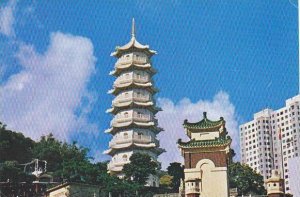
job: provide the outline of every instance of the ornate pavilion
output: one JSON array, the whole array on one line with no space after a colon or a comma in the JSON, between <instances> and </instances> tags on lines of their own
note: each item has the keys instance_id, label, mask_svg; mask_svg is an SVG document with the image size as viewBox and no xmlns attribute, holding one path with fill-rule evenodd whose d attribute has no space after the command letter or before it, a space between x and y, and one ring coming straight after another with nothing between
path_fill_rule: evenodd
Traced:
<instances>
[{"instance_id":1,"label":"ornate pavilion","mask_svg":"<svg viewBox=\"0 0 300 197\"><path fill-rule=\"evenodd\" d=\"M187 135L191 140L187 142L183 142L179 138L178 143L179 147L184 158L185 166L184 175L185 173L184 188L185 197L216 197L227 196L229 195L228 186L227 168L229 160L231 138L227 134L225 125L225 121L222 116L219 120L213 121L208 119L205 111L202 120L195 123L191 123L185 120L183 126Z\"/></svg>"}]
</instances>

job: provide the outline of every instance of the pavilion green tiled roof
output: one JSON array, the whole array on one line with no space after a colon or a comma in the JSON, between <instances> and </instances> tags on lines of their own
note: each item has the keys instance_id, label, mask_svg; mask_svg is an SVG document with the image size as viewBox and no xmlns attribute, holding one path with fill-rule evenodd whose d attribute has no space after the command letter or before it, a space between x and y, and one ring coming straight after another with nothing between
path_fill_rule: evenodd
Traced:
<instances>
[{"instance_id":1,"label":"pavilion green tiled roof","mask_svg":"<svg viewBox=\"0 0 300 197\"><path fill-rule=\"evenodd\" d=\"M225 123L225 119L224 121L223 117L220 117L220 120L214 121L208 119L206 115L206 112L203 113L204 118L200 121L195 123L190 123L186 120L185 119L184 124L183 123L184 128L195 129L205 129L212 128L220 126Z\"/></svg>"},{"instance_id":2,"label":"pavilion green tiled roof","mask_svg":"<svg viewBox=\"0 0 300 197\"><path fill-rule=\"evenodd\" d=\"M183 148L191 148L208 147L215 147L222 146L230 144L232 140L231 139L228 135L226 138L218 138L214 140L201 140L203 141L192 140L188 142L182 142L180 138L178 141L178 145Z\"/></svg>"}]
</instances>

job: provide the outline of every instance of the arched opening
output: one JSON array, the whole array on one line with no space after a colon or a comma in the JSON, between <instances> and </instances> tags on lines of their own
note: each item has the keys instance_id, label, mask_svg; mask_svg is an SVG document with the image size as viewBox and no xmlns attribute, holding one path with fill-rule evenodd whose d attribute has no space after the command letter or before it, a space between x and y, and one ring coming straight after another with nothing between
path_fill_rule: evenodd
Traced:
<instances>
[{"instance_id":1,"label":"arched opening","mask_svg":"<svg viewBox=\"0 0 300 197\"><path fill-rule=\"evenodd\" d=\"M124 139L128 139L128 133L126 133L128 132L124 133Z\"/></svg>"},{"instance_id":2,"label":"arched opening","mask_svg":"<svg viewBox=\"0 0 300 197\"><path fill-rule=\"evenodd\" d=\"M137 116L138 118L142 118L142 113L141 112L137 112Z\"/></svg>"},{"instance_id":3,"label":"arched opening","mask_svg":"<svg viewBox=\"0 0 300 197\"><path fill-rule=\"evenodd\" d=\"M126 162L128 158L126 154L125 153L122 157L123 161Z\"/></svg>"},{"instance_id":4,"label":"arched opening","mask_svg":"<svg viewBox=\"0 0 300 197\"><path fill-rule=\"evenodd\" d=\"M138 139L142 139L142 133L138 133Z\"/></svg>"},{"instance_id":5,"label":"arched opening","mask_svg":"<svg viewBox=\"0 0 300 197\"><path fill-rule=\"evenodd\" d=\"M128 112L125 112L124 115L125 118L128 118L129 114L128 116Z\"/></svg>"}]
</instances>

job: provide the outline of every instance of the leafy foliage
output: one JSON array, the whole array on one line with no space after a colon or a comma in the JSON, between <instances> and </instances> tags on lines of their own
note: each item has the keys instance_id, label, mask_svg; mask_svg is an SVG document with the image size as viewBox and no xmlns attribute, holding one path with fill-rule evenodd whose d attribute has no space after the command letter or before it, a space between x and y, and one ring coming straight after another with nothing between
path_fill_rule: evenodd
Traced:
<instances>
[{"instance_id":1,"label":"leafy foliage","mask_svg":"<svg viewBox=\"0 0 300 197\"><path fill-rule=\"evenodd\" d=\"M157 170L159 166L156 162L152 160L150 156L146 154L136 153L134 153L130 158L130 162L129 164L125 164L123 168L123 171L127 180L131 180L135 183L141 185L145 185L148 178L150 174L156 174Z\"/></svg>"},{"instance_id":2,"label":"leafy foliage","mask_svg":"<svg viewBox=\"0 0 300 197\"><path fill-rule=\"evenodd\" d=\"M160 186L168 188L171 187L172 183L173 177L167 174L168 175L163 175L160 179Z\"/></svg>"},{"instance_id":3,"label":"leafy foliage","mask_svg":"<svg viewBox=\"0 0 300 197\"><path fill-rule=\"evenodd\" d=\"M247 195L251 194L262 195L266 194L266 189L265 191L263 177L259 174L253 171L254 170L247 165L243 165L238 162L237 163L233 163L229 165L229 184L231 188L237 188L238 190L239 195Z\"/></svg>"},{"instance_id":4,"label":"leafy foliage","mask_svg":"<svg viewBox=\"0 0 300 197\"><path fill-rule=\"evenodd\" d=\"M31 159L32 155L32 149L34 146L34 141L29 138L25 138L23 134L21 133L14 132L6 129L6 125L0 122L0 163L2 163L6 161L16 161L20 163L24 163L29 161Z\"/></svg>"},{"instance_id":5,"label":"leafy foliage","mask_svg":"<svg viewBox=\"0 0 300 197\"><path fill-rule=\"evenodd\" d=\"M181 179L184 179L184 168L180 163L174 162L172 164L171 162L167 169L168 174L173 177L171 187L172 187L174 192L178 192L179 191L180 183Z\"/></svg>"},{"instance_id":6,"label":"leafy foliage","mask_svg":"<svg viewBox=\"0 0 300 197\"><path fill-rule=\"evenodd\" d=\"M97 178L97 166L94 166L94 164L90 163L89 159L87 156L88 149L78 146L75 142L72 144L63 143L55 139L52 134L47 136L43 136L33 149L33 153L34 157L42 160L46 160L48 163L48 171L53 173L54 178L77 182L82 182L89 183L95 182Z\"/></svg>"},{"instance_id":7,"label":"leafy foliage","mask_svg":"<svg viewBox=\"0 0 300 197\"><path fill-rule=\"evenodd\" d=\"M22 167L21 169L17 161L5 161L5 162L0 164L0 182L10 182L15 183L22 182L26 181L26 182L34 180L34 178L32 175L28 175L24 173Z\"/></svg>"}]
</instances>

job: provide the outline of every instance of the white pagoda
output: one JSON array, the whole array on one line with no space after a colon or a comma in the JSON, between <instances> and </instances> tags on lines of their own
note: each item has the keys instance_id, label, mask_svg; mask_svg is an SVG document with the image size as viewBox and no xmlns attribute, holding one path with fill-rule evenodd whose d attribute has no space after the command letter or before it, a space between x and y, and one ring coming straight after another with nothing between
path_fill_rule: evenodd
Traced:
<instances>
[{"instance_id":1,"label":"white pagoda","mask_svg":"<svg viewBox=\"0 0 300 197\"><path fill-rule=\"evenodd\" d=\"M115 174L121 177L125 175L122 172L123 165L129 163L130 156L134 153L144 153L150 155L153 160L157 161L158 155L165 151L159 147L159 142L156 138L156 136L162 129L158 127L157 119L155 119L155 114L162 109L156 107L153 95L159 91L155 88L151 77L156 73L156 70L152 67L150 58L157 52L149 49L149 46L140 44L136 39L135 34L135 24L133 18L132 25L132 29L131 40L125 45L121 47L116 47L116 51L110 54L118 59L113 70L109 73L117 78L116 79L113 85L113 89L107 92L116 96L112 102L112 107L106 111L114 115L114 117L111 123L111 127L104 132L109 133L114 136L113 137L109 144L109 149L104 152L113 157L108 165L108 169L111 174ZM158 187L159 183L158 177L154 175L151 175L148 180L147 185L150 186Z\"/></svg>"}]
</instances>

